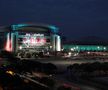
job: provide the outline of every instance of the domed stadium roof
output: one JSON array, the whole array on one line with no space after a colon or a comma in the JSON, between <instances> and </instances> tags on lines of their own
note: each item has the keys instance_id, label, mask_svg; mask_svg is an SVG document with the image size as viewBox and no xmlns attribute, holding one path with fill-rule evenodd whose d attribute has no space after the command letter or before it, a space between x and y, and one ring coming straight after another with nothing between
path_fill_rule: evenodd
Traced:
<instances>
[{"instance_id":1,"label":"domed stadium roof","mask_svg":"<svg viewBox=\"0 0 108 90\"><path fill-rule=\"evenodd\" d=\"M58 33L58 28L52 25L40 24L34 24L28 23L30 24L15 24L11 25L12 30L14 31L15 29L15 31L18 30L18 31L20 30L23 31L21 30L26 31L47 31L53 33Z\"/></svg>"}]
</instances>

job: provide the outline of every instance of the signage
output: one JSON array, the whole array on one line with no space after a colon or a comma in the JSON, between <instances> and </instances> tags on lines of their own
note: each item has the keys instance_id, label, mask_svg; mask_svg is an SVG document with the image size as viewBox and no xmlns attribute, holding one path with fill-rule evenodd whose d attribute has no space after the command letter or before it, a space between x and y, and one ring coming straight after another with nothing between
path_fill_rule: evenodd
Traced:
<instances>
[{"instance_id":1,"label":"signage","mask_svg":"<svg viewBox=\"0 0 108 90\"><path fill-rule=\"evenodd\" d=\"M45 44L46 43L46 39L44 35L45 34L25 34L22 42L25 46L30 47L41 46Z\"/></svg>"}]
</instances>

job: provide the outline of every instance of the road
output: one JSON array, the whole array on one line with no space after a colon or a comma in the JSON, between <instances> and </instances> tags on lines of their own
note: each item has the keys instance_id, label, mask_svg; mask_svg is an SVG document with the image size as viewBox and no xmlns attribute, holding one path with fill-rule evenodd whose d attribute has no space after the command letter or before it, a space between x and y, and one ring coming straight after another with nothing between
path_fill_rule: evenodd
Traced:
<instances>
[{"instance_id":1,"label":"road","mask_svg":"<svg viewBox=\"0 0 108 90\"><path fill-rule=\"evenodd\" d=\"M56 59L52 58L54 59L31 59L34 61L38 61L44 63L51 63L55 64L58 68L59 69L61 70L59 71L66 70L66 67L73 64L78 63L79 64L84 63L88 63L99 62L103 62L103 60L90 60L92 59L88 60L84 60L80 59L82 60L79 60L75 59L77 60L67 59L58 59L54 58ZM108 62L108 60L104 60L104 62Z\"/></svg>"},{"instance_id":2,"label":"road","mask_svg":"<svg viewBox=\"0 0 108 90\"><path fill-rule=\"evenodd\" d=\"M57 90L58 87L62 85L66 86L67 88L67 86L72 88L72 90L99 90L99 89L86 85L78 84L77 82L77 84L69 81L65 78L64 77L63 73L62 75L57 75L51 78L54 79L56 82L55 89L53 90ZM31 79L32 74L30 77L26 75L27 76L23 75L17 73L17 75L18 75L22 78L26 79L32 82L42 86L48 88L48 86L37 81L33 79Z\"/></svg>"},{"instance_id":3,"label":"road","mask_svg":"<svg viewBox=\"0 0 108 90\"><path fill-rule=\"evenodd\" d=\"M39 60L35 60L43 63L52 63L56 65L58 67L59 71L66 71L66 67L73 64L77 63L81 64L82 63L91 63L99 61L100 62L104 62L101 60L71 60L67 59L65 60L57 59L59 60L55 59L56 60L52 59L54 60L46 59L37 59ZM73 81L74 82L70 82L70 81L66 79L66 76L65 78L63 74L62 74L58 76L56 75L55 77L57 81L58 79L58 82L62 83L61 82L69 84L72 86L76 87L77 88L81 88L77 90L102 90L94 86L88 85L86 83L86 85L82 83L78 83L77 81L77 83ZM33 61L35 61L34 59ZM107 63L107 60L106 61Z\"/></svg>"},{"instance_id":4,"label":"road","mask_svg":"<svg viewBox=\"0 0 108 90\"><path fill-rule=\"evenodd\" d=\"M69 85L71 85L72 88L76 90L102 90L94 86L88 85L87 84L85 85L85 84L79 82L79 80L77 81L72 80L72 81L69 80L66 78L66 76L65 76L67 74L57 75L55 76L56 80L58 80L61 83L63 82L63 83L66 83L67 85L69 84ZM86 83L86 82L85 83Z\"/></svg>"}]
</instances>

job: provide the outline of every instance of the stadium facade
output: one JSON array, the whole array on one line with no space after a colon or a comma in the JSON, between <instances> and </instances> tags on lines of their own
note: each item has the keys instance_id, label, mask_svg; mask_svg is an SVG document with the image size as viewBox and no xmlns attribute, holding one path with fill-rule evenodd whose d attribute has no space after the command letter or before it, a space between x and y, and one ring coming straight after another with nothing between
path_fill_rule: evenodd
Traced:
<instances>
[{"instance_id":1,"label":"stadium facade","mask_svg":"<svg viewBox=\"0 0 108 90\"><path fill-rule=\"evenodd\" d=\"M0 27L0 41L1 43L0 48L8 51L15 52L19 54L23 52L24 53L25 51L25 55L27 53L30 53L32 55L34 53L44 52L45 53L50 52L61 51L61 41L60 37L58 33L59 33L59 31L57 27L51 25L37 24L15 24L11 25L2 27Z\"/></svg>"}]
</instances>

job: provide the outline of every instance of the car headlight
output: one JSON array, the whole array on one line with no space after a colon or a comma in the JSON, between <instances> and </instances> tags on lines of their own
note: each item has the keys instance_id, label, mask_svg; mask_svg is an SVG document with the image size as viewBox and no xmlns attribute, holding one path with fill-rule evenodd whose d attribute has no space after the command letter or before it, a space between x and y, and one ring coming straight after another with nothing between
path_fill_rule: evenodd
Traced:
<instances>
[{"instance_id":1,"label":"car headlight","mask_svg":"<svg viewBox=\"0 0 108 90\"><path fill-rule=\"evenodd\" d=\"M14 75L16 74L12 71L7 71L5 72L13 76Z\"/></svg>"}]
</instances>

